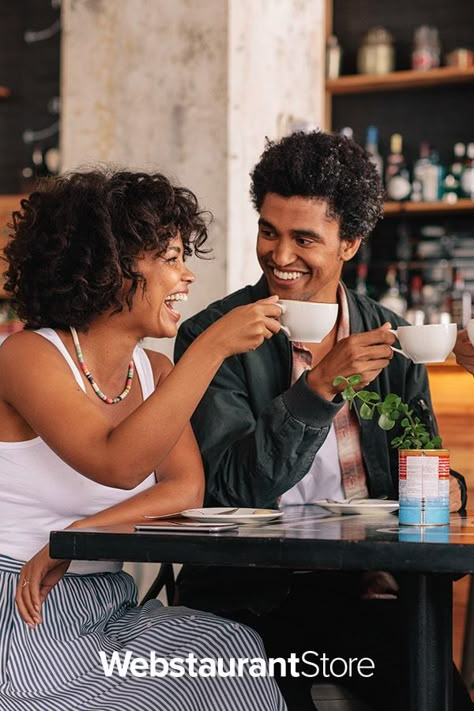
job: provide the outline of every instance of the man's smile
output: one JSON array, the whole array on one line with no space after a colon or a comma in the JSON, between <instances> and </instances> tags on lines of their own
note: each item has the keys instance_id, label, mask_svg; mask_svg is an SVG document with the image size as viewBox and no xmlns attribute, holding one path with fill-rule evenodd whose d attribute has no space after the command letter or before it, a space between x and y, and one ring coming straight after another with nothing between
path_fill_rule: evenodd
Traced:
<instances>
[{"instance_id":1,"label":"man's smile","mask_svg":"<svg viewBox=\"0 0 474 711\"><path fill-rule=\"evenodd\" d=\"M296 270L281 270L273 266L272 271L274 276L280 279L287 281L294 281L299 279L303 276L309 272L298 271Z\"/></svg>"}]
</instances>

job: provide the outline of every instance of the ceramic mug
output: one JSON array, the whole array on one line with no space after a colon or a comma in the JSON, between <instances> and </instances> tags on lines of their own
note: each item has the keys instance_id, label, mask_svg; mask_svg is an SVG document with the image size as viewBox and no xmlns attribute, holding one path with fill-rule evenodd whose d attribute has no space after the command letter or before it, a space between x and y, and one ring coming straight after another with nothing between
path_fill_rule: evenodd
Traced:
<instances>
[{"instance_id":1,"label":"ceramic mug","mask_svg":"<svg viewBox=\"0 0 474 711\"><path fill-rule=\"evenodd\" d=\"M391 332L396 336L403 349L399 349L392 346L392 350L410 359L415 363L426 363L443 362L452 351L456 342L457 330L457 325L453 323L446 324L435 324L404 326L400 326L395 330L391 328Z\"/></svg>"},{"instance_id":2,"label":"ceramic mug","mask_svg":"<svg viewBox=\"0 0 474 711\"><path fill-rule=\"evenodd\" d=\"M282 307L282 314L281 318L282 328L291 341L295 341L313 343L317 343L321 342L333 327L336 321L339 307L337 303L325 303L291 300L281 300L277 303Z\"/></svg>"}]
</instances>

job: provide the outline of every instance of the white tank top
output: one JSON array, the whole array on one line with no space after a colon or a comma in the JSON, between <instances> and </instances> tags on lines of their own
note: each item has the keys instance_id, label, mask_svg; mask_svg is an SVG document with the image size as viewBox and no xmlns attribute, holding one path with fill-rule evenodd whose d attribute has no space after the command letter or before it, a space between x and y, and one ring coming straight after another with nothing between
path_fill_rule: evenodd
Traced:
<instances>
[{"instance_id":1,"label":"white tank top","mask_svg":"<svg viewBox=\"0 0 474 711\"><path fill-rule=\"evenodd\" d=\"M50 531L64 529L72 523L123 501L148 488L156 483L154 472L132 491L105 486L85 477L70 467L50 449L40 436L30 440L15 442L0 442L0 553L18 560L27 561L48 542ZM145 352L138 346L134 349L133 357L144 400L154 392L154 379L150 362ZM121 563L97 561L73 561L68 572L83 574L101 572L115 572L121 569ZM79 386L85 391L84 384L79 370L56 332L51 329L40 329L35 331L55 345L67 361Z\"/></svg>"}]
</instances>

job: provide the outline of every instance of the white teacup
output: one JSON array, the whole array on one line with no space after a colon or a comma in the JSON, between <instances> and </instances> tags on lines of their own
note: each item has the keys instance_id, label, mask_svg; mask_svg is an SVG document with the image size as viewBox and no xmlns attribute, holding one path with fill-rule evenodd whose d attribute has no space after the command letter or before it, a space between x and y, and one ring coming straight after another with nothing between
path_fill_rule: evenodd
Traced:
<instances>
[{"instance_id":1,"label":"white teacup","mask_svg":"<svg viewBox=\"0 0 474 711\"><path fill-rule=\"evenodd\" d=\"M296 341L312 343L317 343L321 342L333 327L336 321L339 307L337 303L325 303L291 300L281 300L277 303L282 307L282 314L281 318L282 328L285 332L291 341Z\"/></svg>"},{"instance_id":2,"label":"white teacup","mask_svg":"<svg viewBox=\"0 0 474 711\"><path fill-rule=\"evenodd\" d=\"M452 351L456 341L457 333L457 325L454 323L446 324L434 324L410 326L401 326L394 330L390 330L397 338L402 346L402 350L392 347L394 351L401 354L410 359L415 363L428 363L443 362Z\"/></svg>"},{"instance_id":3,"label":"white teacup","mask_svg":"<svg viewBox=\"0 0 474 711\"><path fill-rule=\"evenodd\" d=\"M471 342L471 343L474 347L474 319L470 319L467 324L467 333Z\"/></svg>"}]
</instances>

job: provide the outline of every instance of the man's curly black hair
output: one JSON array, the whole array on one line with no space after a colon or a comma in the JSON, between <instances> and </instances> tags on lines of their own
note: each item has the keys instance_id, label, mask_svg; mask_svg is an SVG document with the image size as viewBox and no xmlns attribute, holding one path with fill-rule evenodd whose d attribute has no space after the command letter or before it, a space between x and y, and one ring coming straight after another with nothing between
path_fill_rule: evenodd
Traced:
<instances>
[{"instance_id":1,"label":"man's curly black hair","mask_svg":"<svg viewBox=\"0 0 474 711\"><path fill-rule=\"evenodd\" d=\"M340 220L340 239L351 240L369 235L383 211L383 187L379 176L367 153L355 142L339 135L315 131L309 133L297 132L274 143L267 139L265 151L251 174L251 197L254 205L259 212L267 193L275 193L284 197L300 197L326 200L328 207L328 216Z\"/></svg>"},{"instance_id":2,"label":"man's curly black hair","mask_svg":"<svg viewBox=\"0 0 474 711\"><path fill-rule=\"evenodd\" d=\"M145 252L163 253L172 238L179 234L183 241L185 255L195 254L200 256L208 250L202 248L207 238L208 213L201 212L195 195L188 189L174 185L162 174L102 169L85 172L73 172L62 177L46 179L28 198L21 201L21 210L13 213L13 233L5 251L7 262L5 290L11 294L15 310L28 329L45 327L86 329L97 316L109 311L118 312L127 304L131 309L133 296L139 287L146 287L144 276L136 270L136 259Z\"/></svg>"}]
</instances>

